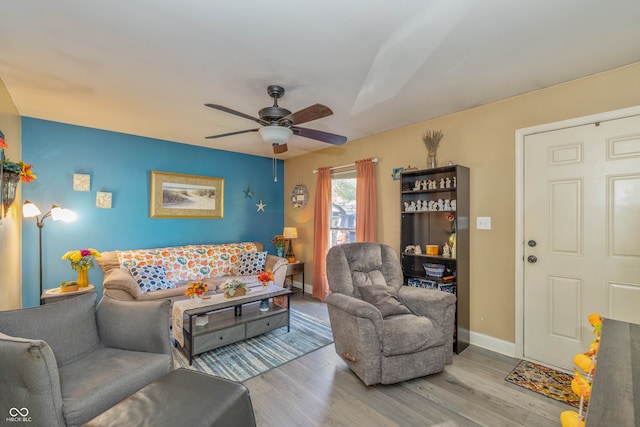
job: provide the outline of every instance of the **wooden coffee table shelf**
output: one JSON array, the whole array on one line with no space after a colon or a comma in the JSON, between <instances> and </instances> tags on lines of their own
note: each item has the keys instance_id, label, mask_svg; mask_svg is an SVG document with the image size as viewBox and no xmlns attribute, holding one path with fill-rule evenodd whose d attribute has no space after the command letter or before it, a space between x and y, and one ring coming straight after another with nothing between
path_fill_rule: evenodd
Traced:
<instances>
[{"instance_id":1,"label":"wooden coffee table shelf","mask_svg":"<svg viewBox=\"0 0 640 427\"><path fill-rule=\"evenodd\" d=\"M289 309L291 291L284 288L277 291L259 295L238 298L238 300L230 299L211 305L185 310L185 314L190 318L184 321L184 345L181 350L188 356L190 365L196 355L286 326L289 333L290 329L290 314ZM259 306L262 299L270 299L278 296L286 296L286 307L281 307L270 301L269 311L260 311ZM196 326L196 319L199 315L208 317L208 323L203 326Z\"/></svg>"}]
</instances>

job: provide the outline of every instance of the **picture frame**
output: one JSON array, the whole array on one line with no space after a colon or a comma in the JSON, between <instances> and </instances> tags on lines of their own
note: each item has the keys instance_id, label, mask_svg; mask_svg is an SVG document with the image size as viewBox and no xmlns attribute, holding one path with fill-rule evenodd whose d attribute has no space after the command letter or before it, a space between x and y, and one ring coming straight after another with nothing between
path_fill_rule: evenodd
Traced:
<instances>
[{"instance_id":1,"label":"picture frame","mask_svg":"<svg viewBox=\"0 0 640 427\"><path fill-rule=\"evenodd\" d=\"M150 184L150 218L209 218L222 219L224 211L224 178L155 171L151 171Z\"/></svg>"},{"instance_id":2,"label":"picture frame","mask_svg":"<svg viewBox=\"0 0 640 427\"><path fill-rule=\"evenodd\" d=\"M394 168L392 171L392 176L393 180L399 180L401 176L405 169L404 167L397 167L399 168Z\"/></svg>"}]
</instances>

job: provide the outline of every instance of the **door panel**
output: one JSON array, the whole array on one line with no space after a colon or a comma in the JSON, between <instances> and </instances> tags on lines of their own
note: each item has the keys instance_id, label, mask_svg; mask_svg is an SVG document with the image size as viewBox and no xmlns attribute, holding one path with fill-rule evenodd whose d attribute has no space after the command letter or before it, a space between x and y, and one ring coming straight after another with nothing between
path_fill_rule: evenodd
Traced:
<instances>
[{"instance_id":1,"label":"door panel","mask_svg":"<svg viewBox=\"0 0 640 427\"><path fill-rule=\"evenodd\" d=\"M593 338L592 329L587 320L589 313L599 313L605 317L640 323L640 262L640 116L575 127L526 136L524 145L525 165L524 207L525 211L525 241L536 240L536 247L525 247L524 272L524 358L568 369L575 354L584 352ZM537 258L536 262L529 262L531 254Z\"/></svg>"}]
</instances>

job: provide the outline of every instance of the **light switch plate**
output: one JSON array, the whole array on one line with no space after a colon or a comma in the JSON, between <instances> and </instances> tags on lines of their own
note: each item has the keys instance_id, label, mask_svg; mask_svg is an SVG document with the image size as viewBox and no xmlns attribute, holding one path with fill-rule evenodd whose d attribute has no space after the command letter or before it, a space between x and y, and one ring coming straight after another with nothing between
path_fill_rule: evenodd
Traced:
<instances>
[{"instance_id":1,"label":"light switch plate","mask_svg":"<svg viewBox=\"0 0 640 427\"><path fill-rule=\"evenodd\" d=\"M491 217L477 217L477 221L476 228L479 230L490 230L491 228Z\"/></svg>"}]
</instances>

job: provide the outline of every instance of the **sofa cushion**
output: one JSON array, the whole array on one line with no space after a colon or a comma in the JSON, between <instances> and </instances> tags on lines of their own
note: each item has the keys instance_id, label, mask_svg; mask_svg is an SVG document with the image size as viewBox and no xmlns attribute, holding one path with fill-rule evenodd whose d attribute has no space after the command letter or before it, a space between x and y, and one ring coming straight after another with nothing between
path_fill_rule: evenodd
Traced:
<instances>
[{"instance_id":1,"label":"sofa cushion","mask_svg":"<svg viewBox=\"0 0 640 427\"><path fill-rule=\"evenodd\" d=\"M172 282L167 280L165 267L161 265L145 265L141 266L134 266L129 269L132 275L140 287L142 293L159 290L163 290L175 288L175 286Z\"/></svg>"},{"instance_id":2,"label":"sofa cushion","mask_svg":"<svg viewBox=\"0 0 640 427\"><path fill-rule=\"evenodd\" d=\"M248 275L254 275L264 271L265 261L266 263L267 251L261 252L245 252L240 254L239 258L240 264L237 271L238 274L243 276Z\"/></svg>"},{"instance_id":3,"label":"sofa cushion","mask_svg":"<svg viewBox=\"0 0 640 427\"><path fill-rule=\"evenodd\" d=\"M384 356L391 356L415 353L430 348L444 345L444 337L442 333L442 328L434 326L432 321L426 317L409 314L393 316L383 319L383 327L382 346Z\"/></svg>"},{"instance_id":4,"label":"sofa cushion","mask_svg":"<svg viewBox=\"0 0 640 427\"><path fill-rule=\"evenodd\" d=\"M399 301L397 295L395 288L384 285L384 286L375 285L373 286L360 286L358 288L363 300L372 304L379 310L384 318L391 316L403 314L410 314L411 312L408 308Z\"/></svg>"},{"instance_id":5,"label":"sofa cushion","mask_svg":"<svg viewBox=\"0 0 640 427\"><path fill-rule=\"evenodd\" d=\"M56 358L58 366L63 366L75 361L96 350L101 346L99 339L95 317L95 304L97 293L93 291L73 298L54 303L31 308L14 310L0 311L0 332L15 337L43 340L50 346Z\"/></svg>"}]
</instances>

